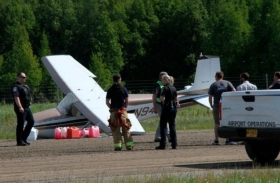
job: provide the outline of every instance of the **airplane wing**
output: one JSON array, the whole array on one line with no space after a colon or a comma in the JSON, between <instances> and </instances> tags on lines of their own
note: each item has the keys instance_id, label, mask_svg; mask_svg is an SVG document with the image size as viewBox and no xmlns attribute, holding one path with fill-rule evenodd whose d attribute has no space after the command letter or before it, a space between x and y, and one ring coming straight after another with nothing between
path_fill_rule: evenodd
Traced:
<instances>
[{"instance_id":1,"label":"airplane wing","mask_svg":"<svg viewBox=\"0 0 280 183\"><path fill-rule=\"evenodd\" d=\"M209 103L208 98L208 94L203 94L199 95L179 95L178 98L179 102L181 106L181 108L187 107L190 106L197 104L199 104L211 110L212 110L212 109Z\"/></svg>"},{"instance_id":2,"label":"airplane wing","mask_svg":"<svg viewBox=\"0 0 280 183\"><path fill-rule=\"evenodd\" d=\"M90 121L92 122L108 135L111 134L110 128L108 126L108 119L110 115L109 110L105 103L106 99L106 93L98 84L94 79L95 75L93 74L72 57L68 55L58 55L54 56L50 56L42 57L42 60L48 71L55 82L64 94L71 93L77 98L77 102L74 103L75 107ZM133 131L130 132L133 134L145 134L145 132L137 119L132 120Z\"/></svg>"},{"instance_id":3,"label":"airplane wing","mask_svg":"<svg viewBox=\"0 0 280 183\"><path fill-rule=\"evenodd\" d=\"M209 103L208 95L206 96L199 97L197 98L192 99L199 104L211 110L212 110L212 108Z\"/></svg>"}]
</instances>

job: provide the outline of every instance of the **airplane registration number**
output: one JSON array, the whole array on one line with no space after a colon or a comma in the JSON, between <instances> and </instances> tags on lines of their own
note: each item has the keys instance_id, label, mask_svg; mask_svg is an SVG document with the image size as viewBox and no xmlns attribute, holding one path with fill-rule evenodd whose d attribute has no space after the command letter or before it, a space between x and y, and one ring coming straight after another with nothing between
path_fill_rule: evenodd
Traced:
<instances>
[{"instance_id":1,"label":"airplane registration number","mask_svg":"<svg viewBox=\"0 0 280 183\"><path fill-rule=\"evenodd\" d=\"M134 114L136 114L134 115L138 117L139 116L144 116L150 113L153 114L154 112L153 113L153 108L150 109L149 107L142 107L144 108L136 109Z\"/></svg>"},{"instance_id":2,"label":"airplane registration number","mask_svg":"<svg viewBox=\"0 0 280 183\"><path fill-rule=\"evenodd\" d=\"M258 133L258 130L256 129L247 129L246 132L246 137L257 137Z\"/></svg>"}]
</instances>

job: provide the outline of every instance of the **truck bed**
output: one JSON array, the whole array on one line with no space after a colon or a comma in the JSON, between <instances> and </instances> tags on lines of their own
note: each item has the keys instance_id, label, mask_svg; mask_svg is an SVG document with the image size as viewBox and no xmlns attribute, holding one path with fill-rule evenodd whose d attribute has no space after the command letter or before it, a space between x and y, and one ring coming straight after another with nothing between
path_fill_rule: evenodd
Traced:
<instances>
[{"instance_id":1,"label":"truck bed","mask_svg":"<svg viewBox=\"0 0 280 183\"><path fill-rule=\"evenodd\" d=\"M219 137L225 138L229 138L233 140L258 139L280 139L280 90L252 90L249 91L226 92L222 94L221 106L220 113L221 111L220 127L218 130Z\"/></svg>"}]
</instances>

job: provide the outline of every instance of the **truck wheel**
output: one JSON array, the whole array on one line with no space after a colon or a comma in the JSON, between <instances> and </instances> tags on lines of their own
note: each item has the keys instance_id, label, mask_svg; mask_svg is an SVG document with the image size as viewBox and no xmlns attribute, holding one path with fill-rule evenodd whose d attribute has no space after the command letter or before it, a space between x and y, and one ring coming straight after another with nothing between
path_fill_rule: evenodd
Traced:
<instances>
[{"instance_id":1,"label":"truck wheel","mask_svg":"<svg viewBox=\"0 0 280 183\"><path fill-rule=\"evenodd\" d=\"M271 164L277 157L279 153L280 147L278 143L267 143L263 142L259 143L252 143L248 142L245 144L245 148L246 152L250 159L251 159L256 162L262 164L260 165L265 165L266 163Z\"/></svg>"}]
</instances>

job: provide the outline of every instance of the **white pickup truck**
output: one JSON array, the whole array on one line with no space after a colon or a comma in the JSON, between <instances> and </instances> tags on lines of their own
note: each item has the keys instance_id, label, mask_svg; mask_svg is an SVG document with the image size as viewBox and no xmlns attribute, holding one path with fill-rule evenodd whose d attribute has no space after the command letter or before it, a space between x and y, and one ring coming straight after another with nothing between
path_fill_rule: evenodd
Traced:
<instances>
[{"instance_id":1,"label":"white pickup truck","mask_svg":"<svg viewBox=\"0 0 280 183\"><path fill-rule=\"evenodd\" d=\"M225 92L222 95L222 99L220 105L220 126L218 129L218 136L222 138L227 138L233 141L245 141L245 148L248 156L254 161L261 164L272 163L278 156L280 148L280 90L251 90L249 91Z\"/></svg>"}]
</instances>

